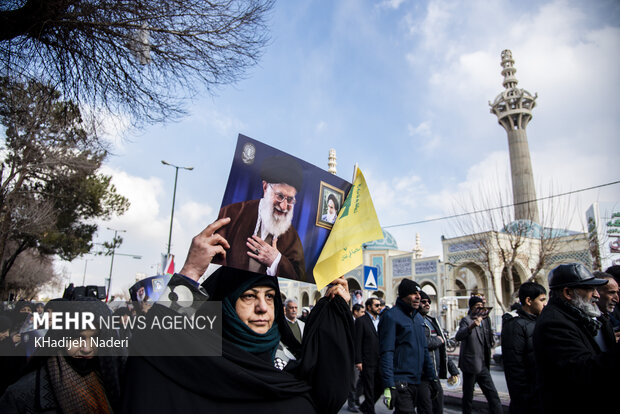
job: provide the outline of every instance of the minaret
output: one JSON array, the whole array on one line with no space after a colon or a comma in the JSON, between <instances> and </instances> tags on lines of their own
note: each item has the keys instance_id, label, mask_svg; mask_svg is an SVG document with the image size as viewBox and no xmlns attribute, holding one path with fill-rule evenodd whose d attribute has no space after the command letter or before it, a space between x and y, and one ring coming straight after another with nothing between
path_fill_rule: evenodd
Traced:
<instances>
[{"instance_id":1,"label":"minaret","mask_svg":"<svg viewBox=\"0 0 620 414\"><path fill-rule=\"evenodd\" d=\"M421 246L421 242L420 235L419 233L416 233L416 243L414 249L412 250L414 253L414 258L417 259L421 258L423 254L423 250Z\"/></svg>"},{"instance_id":2,"label":"minaret","mask_svg":"<svg viewBox=\"0 0 620 414\"><path fill-rule=\"evenodd\" d=\"M330 149L329 151L328 164L328 172L334 175L338 174L337 173L336 166L337 165L336 158L336 150L334 149Z\"/></svg>"},{"instance_id":3,"label":"minaret","mask_svg":"<svg viewBox=\"0 0 620 414\"><path fill-rule=\"evenodd\" d=\"M501 63L502 69L501 73L504 77L503 85L506 89L496 97L493 103L489 102L491 112L497 116L499 124L506 130L508 138L513 193L515 220L526 219L540 224L537 203L535 189L526 130L527 125L532 118L531 110L535 107L537 94L533 95L526 90L517 88L518 82L515 75L514 61L510 50L504 50L501 54L502 61Z\"/></svg>"}]
</instances>

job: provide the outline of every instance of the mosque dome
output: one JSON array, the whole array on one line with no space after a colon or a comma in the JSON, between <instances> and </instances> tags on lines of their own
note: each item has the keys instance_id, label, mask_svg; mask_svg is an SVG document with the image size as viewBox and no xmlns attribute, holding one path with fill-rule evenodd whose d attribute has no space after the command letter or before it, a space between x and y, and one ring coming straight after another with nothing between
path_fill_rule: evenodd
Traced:
<instances>
[{"instance_id":1,"label":"mosque dome","mask_svg":"<svg viewBox=\"0 0 620 414\"><path fill-rule=\"evenodd\" d=\"M383 235L383 239L376 240L368 243L364 244L365 249L370 250L398 250L398 246L396 240L389 232L382 228Z\"/></svg>"},{"instance_id":2,"label":"mosque dome","mask_svg":"<svg viewBox=\"0 0 620 414\"><path fill-rule=\"evenodd\" d=\"M578 232L565 229L548 228L544 227L533 221L521 219L511 222L502 229L502 232L513 234L520 234L529 238L540 239L542 234L545 239L550 238L554 238L578 234Z\"/></svg>"}]
</instances>

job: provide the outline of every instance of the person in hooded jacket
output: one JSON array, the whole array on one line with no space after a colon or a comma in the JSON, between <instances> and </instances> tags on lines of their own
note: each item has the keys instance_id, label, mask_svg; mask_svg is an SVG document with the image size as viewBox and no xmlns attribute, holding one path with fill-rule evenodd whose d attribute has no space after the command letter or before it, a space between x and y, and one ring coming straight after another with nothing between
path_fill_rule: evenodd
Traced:
<instances>
[{"instance_id":1,"label":"person in hooded jacket","mask_svg":"<svg viewBox=\"0 0 620 414\"><path fill-rule=\"evenodd\" d=\"M215 231L230 222L228 218L222 218L211 224L192 240L187 259L179 274L173 276L168 286L182 285L191 291L194 298L203 296L203 300L222 302L221 356L182 356L168 357L146 356L129 356L122 412L129 413L176 412L277 413L335 413L342 407L350 388L353 359L353 327L347 302L350 298L346 281L342 278L335 280L310 314L306 325L302 345L297 341L284 319L278 281L275 277L223 266L210 275L200 287L197 283L216 254L224 254L229 242ZM295 355L295 360L283 361L275 355L280 341ZM150 318L168 309L158 303L149 312ZM141 333L135 332L132 339L139 342Z\"/></svg>"},{"instance_id":2,"label":"person in hooded jacket","mask_svg":"<svg viewBox=\"0 0 620 414\"><path fill-rule=\"evenodd\" d=\"M537 318L544 308L546 301L546 290L542 285L532 282L525 282L520 286L518 294L521 306L516 310L504 314L502 328L501 339L504 370L511 402L509 408L511 414L524 413L535 413L538 409L538 401L535 389L536 370L533 341L533 336Z\"/></svg>"}]
</instances>

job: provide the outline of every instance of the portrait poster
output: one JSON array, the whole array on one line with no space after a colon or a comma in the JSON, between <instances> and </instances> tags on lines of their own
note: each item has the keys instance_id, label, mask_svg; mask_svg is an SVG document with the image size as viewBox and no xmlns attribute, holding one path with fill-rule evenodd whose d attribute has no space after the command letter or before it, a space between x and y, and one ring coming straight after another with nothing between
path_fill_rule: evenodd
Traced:
<instances>
[{"instance_id":1,"label":"portrait poster","mask_svg":"<svg viewBox=\"0 0 620 414\"><path fill-rule=\"evenodd\" d=\"M350 183L310 163L246 136L239 134L230 172L218 218L230 217L231 222L217 231L231 244L224 257L216 256L214 263L295 280L314 283L312 271L329 234L332 224L328 211L328 204L333 208L337 203L340 208L351 186Z\"/></svg>"}]
</instances>

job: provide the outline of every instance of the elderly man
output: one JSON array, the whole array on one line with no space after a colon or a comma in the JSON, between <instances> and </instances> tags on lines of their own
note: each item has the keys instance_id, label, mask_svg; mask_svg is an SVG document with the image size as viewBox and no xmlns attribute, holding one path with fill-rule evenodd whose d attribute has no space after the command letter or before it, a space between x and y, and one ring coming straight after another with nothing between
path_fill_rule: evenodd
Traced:
<instances>
[{"instance_id":1,"label":"elderly man","mask_svg":"<svg viewBox=\"0 0 620 414\"><path fill-rule=\"evenodd\" d=\"M600 298L597 305L602 314L597 318L601 323L601 328L595 338L596 341L603 351L609 351L617 341L617 334L615 334L610 320L610 316L618 304L619 298L618 290L619 290L618 284L612 275L601 272L594 272L594 277L601 279L606 279L608 283L596 287Z\"/></svg>"},{"instance_id":2,"label":"elderly man","mask_svg":"<svg viewBox=\"0 0 620 414\"><path fill-rule=\"evenodd\" d=\"M550 299L537 321L534 333L534 347L537 370L537 387L541 404L539 412L577 413L596 412L609 408L609 402L605 396L616 382L613 378L617 371L617 344L608 352L603 352L595 339L601 324L595 318L601 315L596 303L600 297L595 287L607 284L609 280L596 278L584 265L577 263L558 265L549 274Z\"/></svg>"},{"instance_id":3,"label":"elderly man","mask_svg":"<svg viewBox=\"0 0 620 414\"><path fill-rule=\"evenodd\" d=\"M456 340L461 342L459 354L459 367L463 374L462 401L462 413L467 414L472 413L473 395L475 383L479 385L488 402L490 414L498 414L503 412L501 402L490 373L491 350L494 344L494 338L490 323L484 319L488 319L488 312L484 306L484 299L479 296L472 296L469 300L469 313L460 321L459 328L455 336Z\"/></svg>"},{"instance_id":4,"label":"elderly man","mask_svg":"<svg viewBox=\"0 0 620 414\"><path fill-rule=\"evenodd\" d=\"M429 353L425 335L425 326L423 318L419 313L421 288L418 283L405 278L398 286L398 296L395 306L384 313L379 323L380 367L384 388L384 402L390 408L395 407L395 414L404 413L414 413L421 381L425 379L431 380L432 393L435 398L438 391L438 382Z\"/></svg>"},{"instance_id":5,"label":"elderly man","mask_svg":"<svg viewBox=\"0 0 620 414\"><path fill-rule=\"evenodd\" d=\"M221 228L218 232L229 244L224 255L218 255L213 262L259 273L265 273L272 276L280 276L305 281L305 266L303 248L296 229L291 225L296 201L296 196L301 188L303 180L303 171L297 162L289 157L281 156L274 156L263 163L261 171L263 198L256 200L245 201L222 207L217 218L231 217L230 223Z\"/></svg>"},{"instance_id":6,"label":"elderly man","mask_svg":"<svg viewBox=\"0 0 620 414\"><path fill-rule=\"evenodd\" d=\"M297 318L298 305L296 300L292 298L288 298L284 303L284 308L285 318L293 334L300 344L302 342L303 332L305 323Z\"/></svg>"}]
</instances>

